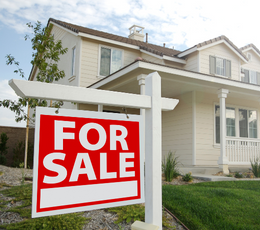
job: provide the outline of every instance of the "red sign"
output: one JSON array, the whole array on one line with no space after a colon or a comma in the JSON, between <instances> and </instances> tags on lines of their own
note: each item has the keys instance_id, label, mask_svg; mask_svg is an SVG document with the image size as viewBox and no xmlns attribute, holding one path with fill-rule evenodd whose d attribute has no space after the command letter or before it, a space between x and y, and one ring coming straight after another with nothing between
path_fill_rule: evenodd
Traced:
<instances>
[{"instance_id":1,"label":"red sign","mask_svg":"<svg viewBox=\"0 0 260 230\"><path fill-rule=\"evenodd\" d=\"M103 208L125 205L144 202L143 195L143 162L141 156L141 123L140 116L136 115L129 115L129 119L123 114L118 114L91 112L74 110L60 110L59 114L55 114L55 109L37 108L36 113L36 125L34 163L33 206L32 217L36 217Z\"/></svg>"}]
</instances>

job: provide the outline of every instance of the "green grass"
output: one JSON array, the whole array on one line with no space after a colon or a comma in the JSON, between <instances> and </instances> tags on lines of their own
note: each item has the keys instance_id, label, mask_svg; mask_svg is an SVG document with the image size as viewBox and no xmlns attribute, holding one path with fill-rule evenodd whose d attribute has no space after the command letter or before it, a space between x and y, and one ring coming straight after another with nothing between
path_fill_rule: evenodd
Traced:
<instances>
[{"instance_id":1,"label":"green grass","mask_svg":"<svg viewBox=\"0 0 260 230\"><path fill-rule=\"evenodd\" d=\"M0 229L15 229L19 230L24 229L39 230L37 229L54 230L60 230L64 229L69 230L81 230L83 226L88 220L81 215L81 213L76 213L60 215L52 216L45 217L32 219L31 216L32 184L28 184L30 185L16 186L12 187L8 189L1 191L0 192L6 196L13 197L12 201L5 201L0 199L0 208L4 208L7 203L13 202L13 203L17 202L22 201L21 205L8 209L8 212L14 212L19 213L21 217L25 218L25 220L21 222L12 224L0 225Z\"/></svg>"},{"instance_id":2,"label":"green grass","mask_svg":"<svg viewBox=\"0 0 260 230\"><path fill-rule=\"evenodd\" d=\"M260 229L260 181L227 181L225 182L211 182L179 186L163 185L162 193L163 195L163 205L175 215L191 230L233 230L253 230Z\"/></svg>"}]
</instances>

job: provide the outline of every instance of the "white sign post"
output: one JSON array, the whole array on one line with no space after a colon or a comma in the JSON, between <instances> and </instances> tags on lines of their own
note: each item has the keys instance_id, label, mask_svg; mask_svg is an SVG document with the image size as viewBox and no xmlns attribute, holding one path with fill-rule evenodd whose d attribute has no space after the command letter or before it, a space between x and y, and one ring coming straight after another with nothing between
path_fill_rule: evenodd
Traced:
<instances>
[{"instance_id":1,"label":"white sign post","mask_svg":"<svg viewBox=\"0 0 260 230\"><path fill-rule=\"evenodd\" d=\"M145 122L145 159L146 163L145 172L145 221L147 223L159 226L160 230L162 229L162 202L161 179L161 126L161 111L168 111L173 110L179 101L177 99L161 98L161 79L158 73L156 72L148 75L145 80L146 88L146 95L140 95L85 88L35 82L31 82L19 80L13 80L9 81L9 85L13 88L18 96L30 98L34 98L58 100L69 101L78 103L99 104L104 105L128 107L142 109L146 109L145 114L146 121Z\"/></svg>"}]
</instances>

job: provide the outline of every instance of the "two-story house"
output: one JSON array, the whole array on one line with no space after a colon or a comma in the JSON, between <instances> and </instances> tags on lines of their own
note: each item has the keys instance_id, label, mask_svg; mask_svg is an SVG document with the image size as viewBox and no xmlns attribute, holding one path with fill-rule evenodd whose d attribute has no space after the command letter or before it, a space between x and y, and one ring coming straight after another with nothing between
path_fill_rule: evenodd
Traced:
<instances>
[{"instance_id":1,"label":"two-story house","mask_svg":"<svg viewBox=\"0 0 260 230\"><path fill-rule=\"evenodd\" d=\"M162 46L155 45L148 43L148 36L144 34L144 28L136 25L130 28L130 34L128 38L107 33L75 25L50 18L48 24L53 24L52 33L55 39L61 40L63 45L69 49L68 53L62 56L58 67L66 72L66 77L58 82L59 84L141 94L143 90L144 79L149 73L158 72L162 80L162 96L176 99L180 101L176 108L170 112L162 112L162 144L163 156L170 151L175 151L181 163L190 170L197 168L205 168L212 167L219 171L219 166L225 172L233 167L249 167L250 161L260 156L260 126L259 122L260 94L260 51L252 44L239 48L226 37L222 36L200 43L184 51L180 51ZM64 107L73 109L118 112L123 112L121 108L114 108L100 105L98 106L66 103ZM36 69L30 74L30 80L35 80ZM138 110L128 109L127 113L140 114Z\"/></svg>"}]
</instances>

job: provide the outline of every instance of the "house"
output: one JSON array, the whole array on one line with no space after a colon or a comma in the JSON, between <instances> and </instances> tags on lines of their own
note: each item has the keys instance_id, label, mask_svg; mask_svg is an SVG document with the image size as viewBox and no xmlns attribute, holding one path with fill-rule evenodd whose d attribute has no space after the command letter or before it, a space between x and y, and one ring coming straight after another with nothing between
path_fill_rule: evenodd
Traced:
<instances>
[{"instance_id":1,"label":"house","mask_svg":"<svg viewBox=\"0 0 260 230\"><path fill-rule=\"evenodd\" d=\"M225 173L237 167L250 167L250 161L260 156L260 127L259 120L260 84L260 51L252 44L239 48L226 37L222 36L200 43L184 51L180 51L162 46L154 45L149 43L143 27L135 25L130 28L130 34L128 38L115 35L83 27L50 18L48 24L53 24L52 33L55 39L62 40L63 47L68 47L68 53L62 56L58 67L66 72L66 77L58 82L59 84L140 94L144 93L144 79L149 73L158 72L162 80L162 96L176 99L180 101L176 108L170 112L162 112L162 145L163 155L167 154L170 150L175 152L183 166L190 170L212 168L217 170L222 169ZM120 108L66 103L65 108L114 112L125 112ZM127 109L127 113L140 114L139 110L133 109ZM30 76L30 80L34 80L38 70L33 70Z\"/></svg>"}]
</instances>

